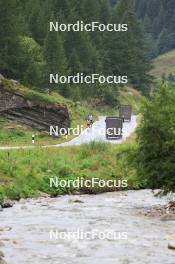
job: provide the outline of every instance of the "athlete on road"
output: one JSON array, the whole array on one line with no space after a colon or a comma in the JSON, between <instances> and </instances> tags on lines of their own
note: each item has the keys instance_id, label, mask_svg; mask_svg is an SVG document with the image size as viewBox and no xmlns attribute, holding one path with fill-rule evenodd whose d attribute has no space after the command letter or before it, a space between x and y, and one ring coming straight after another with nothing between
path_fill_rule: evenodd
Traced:
<instances>
[{"instance_id":1,"label":"athlete on road","mask_svg":"<svg viewBox=\"0 0 175 264\"><path fill-rule=\"evenodd\" d=\"M92 127L93 121L93 116L91 115L89 115L90 125L90 127Z\"/></svg>"},{"instance_id":2,"label":"athlete on road","mask_svg":"<svg viewBox=\"0 0 175 264\"><path fill-rule=\"evenodd\" d=\"M92 127L93 121L93 117L94 116L90 115L88 116L86 122L87 120L87 127L90 128Z\"/></svg>"}]
</instances>

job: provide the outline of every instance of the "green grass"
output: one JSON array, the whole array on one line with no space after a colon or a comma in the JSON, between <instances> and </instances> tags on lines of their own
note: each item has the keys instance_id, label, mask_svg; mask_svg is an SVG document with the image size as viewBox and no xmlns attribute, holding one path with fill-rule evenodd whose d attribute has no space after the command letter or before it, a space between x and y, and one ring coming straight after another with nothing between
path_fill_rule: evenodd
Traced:
<instances>
[{"instance_id":1,"label":"green grass","mask_svg":"<svg viewBox=\"0 0 175 264\"><path fill-rule=\"evenodd\" d=\"M121 145L114 146L108 145L110 144L96 143L92 142L91 144L78 147L60 148L56 149L54 148L44 149L38 148L31 150L0 151L0 198L1 202L7 198L19 200L21 198L25 198L35 196L37 195L39 191L48 193L54 196L60 194L70 193L74 189L60 188L49 188L49 181L50 177L59 177L65 179L74 179L81 177L88 179L95 177L106 180L111 179L115 180L123 179L128 180L128 188L133 189L141 188L143 184L140 180L130 160L130 158L135 149L135 144L130 144L126 143ZM87 189L79 190L88 193L97 193L103 191L114 191L109 189L99 189L98 187L94 189Z\"/></svg>"},{"instance_id":2,"label":"green grass","mask_svg":"<svg viewBox=\"0 0 175 264\"><path fill-rule=\"evenodd\" d=\"M173 50L169 52L159 56L159 57L155 59L153 65L154 67L152 71L153 77L154 75L156 79L161 79L162 74L166 74L166 76L170 74L171 72L174 76L175 74L175 50Z\"/></svg>"},{"instance_id":3,"label":"green grass","mask_svg":"<svg viewBox=\"0 0 175 264\"><path fill-rule=\"evenodd\" d=\"M16 146L21 145L26 146L31 145L32 141L32 135L35 134L35 145L39 146L47 144L56 144L61 143L67 139L63 138L58 138L49 136L45 134L39 133L38 131L24 125L8 120L4 118L0 118L0 146Z\"/></svg>"}]
</instances>

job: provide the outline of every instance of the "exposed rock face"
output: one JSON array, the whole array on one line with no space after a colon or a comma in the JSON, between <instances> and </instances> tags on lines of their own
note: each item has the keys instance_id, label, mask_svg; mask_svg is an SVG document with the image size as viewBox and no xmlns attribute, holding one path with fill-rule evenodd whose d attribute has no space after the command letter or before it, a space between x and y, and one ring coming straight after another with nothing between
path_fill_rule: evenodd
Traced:
<instances>
[{"instance_id":1,"label":"exposed rock face","mask_svg":"<svg viewBox=\"0 0 175 264\"><path fill-rule=\"evenodd\" d=\"M58 126L58 128L68 128L70 124L70 120L68 110L66 106L62 105L46 105L39 103L37 103L27 100L24 95L17 92L6 91L0 84L0 115L7 118L24 124L37 129L43 132L49 132L51 126Z\"/></svg>"}]
</instances>

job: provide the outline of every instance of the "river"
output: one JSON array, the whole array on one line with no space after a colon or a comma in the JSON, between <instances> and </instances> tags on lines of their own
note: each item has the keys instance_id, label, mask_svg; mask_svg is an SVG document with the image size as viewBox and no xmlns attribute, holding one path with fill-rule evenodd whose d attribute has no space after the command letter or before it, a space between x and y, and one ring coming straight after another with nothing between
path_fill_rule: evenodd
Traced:
<instances>
[{"instance_id":1,"label":"river","mask_svg":"<svg viewBox=\"0 0 175 264\"><path fill-rule=\"evenodd\" d=\"M22 200L11 208L3 210L0 214L0 249L5 255L5 259L8 264L128 264L132 263L137 264L175 264L175 251L168 249L168 237L175 235L175 221L164 221L159 217L154 217L146 214L147 211L157 205L163 205L167 202L165 198L155 198L151 190L142 190L140 191L133 191L106 193L98 195L68 195L55 198L46 198Z\"/></svg>"}]
</instances>

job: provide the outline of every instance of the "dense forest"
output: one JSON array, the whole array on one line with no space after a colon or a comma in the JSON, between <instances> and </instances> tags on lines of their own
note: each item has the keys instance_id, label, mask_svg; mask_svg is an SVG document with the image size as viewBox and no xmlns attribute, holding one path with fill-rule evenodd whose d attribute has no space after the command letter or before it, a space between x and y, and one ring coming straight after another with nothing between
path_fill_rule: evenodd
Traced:
<instances>
[{"instance_id":1,"label":"dense forest","mask_svg":"<svg viewBox=\"0 0 175 264\"><path fill-rule=\"evenodd\" d=\"M139 18L143 24L148 37L151 48L151 57L155 57L170 50L175 48L175 0L133 0L134 9L137 13ZM111 6L114 6L119 0L110 0Z\"/></svg>"},{"instance_id":2,"label":"dense forest","mask_svg":"<svg viewBox=\"0 0 175 264\"><path fill-rule=\"evenodd\" d=\"M152 40L153 54L153 56L157 56L158 54L166 52L174 48L175 48L175 1L173 0L136 0L135 2L137 13L138 11L139 17L143 22L146 30Z\"/></svg>"},{"instance_id":3,"label":"dense forest","mask_svg":"<svg viewBox=\"0 0 175 264\"><path fill-rule=\"evenodd\" d=\"M149 49L143 28L132 8L132 1L124 0L118 1L118 5L112 9L107 0L83 0L80 2L76 0L0 0L0 71L5 77L19 80L22 83L30 87L35 87L43 90L52 89L56 89L65 96L78 100L89 95L93 97L103 97L103 99L112 104L115 99L117 90L116 86L112 85L106 89L106 85L78 85L54 85L54 87L49 84L49 73L58 73L64 75L75 75L78 71L87 74L99 73L106 75L128 76L129 83L135 88L142 91L144 94L148 94L151 82L149 74L150 68L150 59L148 55ZM123 23L128 24L128 32L119 32L49 32L49 21L61 21L61 23L76 23L78 19L86 23L96 21L106 24L110 23L121 24Z\"/></svg>"}]
</instances>

